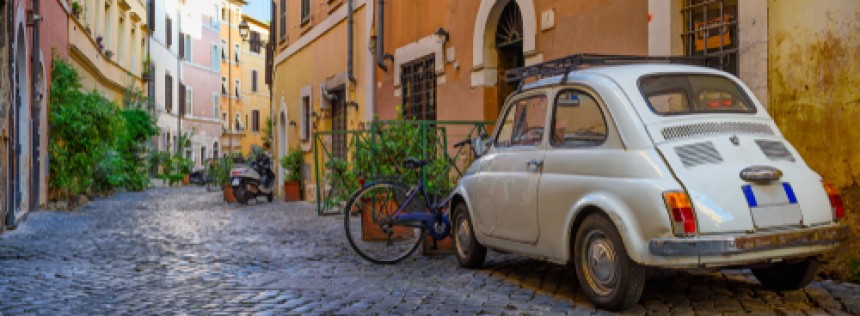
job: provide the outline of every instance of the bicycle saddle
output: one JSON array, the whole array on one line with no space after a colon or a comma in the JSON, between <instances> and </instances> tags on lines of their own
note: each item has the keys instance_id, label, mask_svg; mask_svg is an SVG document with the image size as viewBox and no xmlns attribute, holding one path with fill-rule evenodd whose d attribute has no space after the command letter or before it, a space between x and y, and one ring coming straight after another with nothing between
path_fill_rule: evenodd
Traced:
<instances>
[{"instance_id":1,"label":"bicycle saddle","mask_svg":"<svg viewBox=\"0 0 860 316\"><path fill-rule=\"evenodd\" d=\"M414 169L420 168L427 165L431 161L425 160L421 160L414 158L410 157L403 160L403 166L407 168Z\"/></svg>"}]
</instances>

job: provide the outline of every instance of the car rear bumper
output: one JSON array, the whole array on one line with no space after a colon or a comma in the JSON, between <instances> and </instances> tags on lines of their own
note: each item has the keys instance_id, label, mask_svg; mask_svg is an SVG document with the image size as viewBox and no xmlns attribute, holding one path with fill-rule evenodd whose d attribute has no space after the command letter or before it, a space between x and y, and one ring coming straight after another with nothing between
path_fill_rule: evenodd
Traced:
<instances>
[{"instance_id":1,"label":"car rear bumper","mask_svg":"<svg viewBox=\"0 0 860 316\"><path fill-rule=\"evenodd\" d=\"M649 250L652 255L669 257L692 256L709 256L739 254L779 249L809 246L818 246L835 245L850 237L850 228L844 225L837 225L798 231L769 233L746 236L742 235L724 236L701 236L693 238L660 238L649 240Z\"/></svg>"}]
</instances>

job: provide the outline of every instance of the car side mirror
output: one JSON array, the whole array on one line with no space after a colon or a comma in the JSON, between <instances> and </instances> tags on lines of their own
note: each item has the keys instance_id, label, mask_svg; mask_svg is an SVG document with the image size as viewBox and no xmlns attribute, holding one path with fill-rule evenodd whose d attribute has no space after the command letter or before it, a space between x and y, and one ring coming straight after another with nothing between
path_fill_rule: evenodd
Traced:
<instances>
[{"instance_id":1,"label":"car side mirror","mask_svg":"<svg viewBox=\"0 0 860 316\"><path fill-rule=\"evenodd\" d=\"M483 133L476 137L472 141L472 145L476 155L476 157L480 157L484 155L490 149L491 145L491 140L490 136L485 133Z\"/></svg>"}]
</instances>

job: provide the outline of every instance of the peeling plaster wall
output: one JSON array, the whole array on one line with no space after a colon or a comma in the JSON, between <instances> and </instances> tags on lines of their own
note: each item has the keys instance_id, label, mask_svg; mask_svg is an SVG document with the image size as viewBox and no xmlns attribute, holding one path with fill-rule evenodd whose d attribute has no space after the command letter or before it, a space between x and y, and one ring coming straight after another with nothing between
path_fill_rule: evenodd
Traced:
<instances>
[{"instance_id":1,"label":"peeling plaster wall","mask_svg":"<svg viewBox=\"0 0 860 316\"><path fill-rule=\"evenodd\" d=\"M763 104L768 105L768 0L746 0L738 2L738 22L739 60L738 75L746 85L750 87L758 100Z\"/></svg>"},{"instance_id":2,"label":"peeling plaster wall","mask_svg":"<svg viewBox=\"0 0 860 316\"><path fill-rule=\"evenodd\" d=\"M860 1L850 0L817 1L793 0L769 0L769 54L768 77L770 100L769 111L786 136L803 156L808 164L825 178L841 187L860 182L860 129L855 127L860 117L860 25Z\"/></svg>"}]
</instances>

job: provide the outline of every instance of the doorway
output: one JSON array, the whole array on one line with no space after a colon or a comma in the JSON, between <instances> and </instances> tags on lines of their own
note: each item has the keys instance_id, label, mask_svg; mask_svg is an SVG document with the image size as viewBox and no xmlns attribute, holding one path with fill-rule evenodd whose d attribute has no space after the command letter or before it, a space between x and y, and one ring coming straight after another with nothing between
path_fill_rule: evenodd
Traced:
<instances>
[{"instance_id":1,"label":"doorway","mask_svg":"<svg viewBox=\"0 0 860 316\"><path fill-rule=\"evenodd\" d=\"M505 80L505 71L515 68L523 67L525 63L525 59L523 53L523 24L521 12L519 7L515 1L509 1L500 15L496 30L495 45L498 56L497 72L498 76L497 113L500 113L506 99L509 95L517 90L519 83L507 83Z\"/></svg>"}]
</instances>

